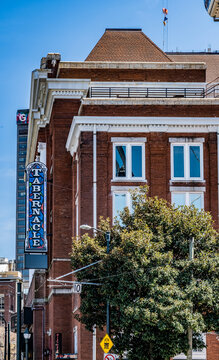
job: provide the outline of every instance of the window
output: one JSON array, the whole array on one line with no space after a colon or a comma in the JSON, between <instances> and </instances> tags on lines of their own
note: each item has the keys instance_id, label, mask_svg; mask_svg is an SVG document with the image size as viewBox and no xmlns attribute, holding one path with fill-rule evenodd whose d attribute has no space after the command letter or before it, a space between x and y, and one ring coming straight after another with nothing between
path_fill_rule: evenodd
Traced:
<instances>
[{"instance_id":1,"label":"window","mask_svg":"<svg viewBox=\"0 0 219 360\"><path fill-rule=\"evenodd\" d=\"M18 199L18 204L25 204L25 199Z\"/></svg>"},{"instance_id":2,"label":"window","mask_svg":"<svg viewBox=\"0 0 219 360\"><path fill-rule=\"evenodd\" d=\"M18 226L25 226L25 220L18 220Z\"/></svg>"},{"instance_id":3,"label":"window","mask_svg":"<svg viewBox=\"0 0 219 360\"><path fill-rule=\"evenodd\" d=\"M19 142L27 142L27 136L22 136L20 137L19 138Z\"/></svg>"},{"instance_id":4,"label":"window","mask_svg":"<svg viewBox=\"0 0 219 360\"><path fill-rule=\"evenodd\" d=\"M25 213L18 213L17 216L18 214L18 219L25 219ZM20 224L19 223L19 225L20 225Z\"/></svg>"},{"instance_id":5,"label":"window","mask_svg":"<svg viewBox=\"0 0 219 360\"><path fill-rule=\"evenodd\" d=\"M4 310L4 294L0 294L0 310Z\"/></svg>"},{"instance_id":6,"label":"window","mask_svg":"<svg viewBox=\"0 0 219 360\"><path fill-rule=\"evenodd\" d=\"M175 204L176 207L183 205L184 206L185 205L189 206L193 205L199 210L203 209L204 207L204 199L203 192L172 192L172 203Z\"/></svg>"},{"instance_id":7,"label":"window","mask_svg":"<svg viewBox=\"0 0 219 360\"><path fill-rule=\"evenodd\" d=\"M132 181L139 180L145 180L145 146L146 138L112 138L113 146L113 179L118 180L134 180Z\"/></svg>"},{"instance_id":8,"label":"window","mask_svg":"<svg viewBox=\"0 0 219 360\"><path fill-rule=\"evenodd\" d=\"M23 247L24 249L24 242L20 241L18 241L17 244L18 247ZM20 235L23 236L25 239L25 235Z\"/></svg>"},{"instance_id":9,"label":"window","mask_svg":"<svg viewBox=\"0 0 219 360\"><path fill-rule=\"evenodd\" d=\"M20 144L19 142L19 149L24 150L28 149L27 148L27 145L25 144Z\"/></svg>"},{"instance_id":10,"label":"window","mask_svg":"<svg viewBox=\"0 0 219 360\"><path fill-rule=\"evenodd\" d=\"M203 144L201 143L191 141L190 142L188 138L188 142L184 143L177 142L171 144L171 178L174 180L203 180Z\"/></svg>"},{"instance_id":11,"label":"window","mask_svg":"<svg viewBox=\"0 0 219 360\"><path fill-rule=\"evenodd\" d=\"M131 211L132 207L132 201L131 194L127 189L126 191L122 190L115 190L113 193L113 219L117 218L118 220L119 218L120 212L124 210L125 207L128 207Z\"/></svg>"},{"instance_id":12,"label":"window","mask_svg":"<svg viewBox=\"0 0 219 360\"><path fill-rule=\"evenodd\" d=\"M24 252L24 248L18 248L17 250L17 254L23 254Z\"/></svg>"},{"instance_id":13,"label":"window","mask_svg":"<svg viewBox=\"0 0 219 360\"><path fill-rule=\"evenodd\" d=\"M25 196L25 192L18 192L18 197L24 197Z\"/></svg>"}]
</instances>

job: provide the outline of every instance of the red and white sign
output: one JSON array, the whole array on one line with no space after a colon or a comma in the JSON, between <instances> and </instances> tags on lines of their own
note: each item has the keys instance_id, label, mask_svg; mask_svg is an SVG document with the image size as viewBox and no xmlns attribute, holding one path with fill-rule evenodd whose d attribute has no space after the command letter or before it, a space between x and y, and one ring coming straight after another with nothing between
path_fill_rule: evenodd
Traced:
<instances>
[{"instance_id":1,"label":"red and white sign","mask_svg":"<svg viewBox=\"0 0 219 360\"><path fill-rule=\"evenodd\" d=\"M119 358L119 356L114 354L104 354L104 360L115 360Z\"/></svg>"}]
</instances>

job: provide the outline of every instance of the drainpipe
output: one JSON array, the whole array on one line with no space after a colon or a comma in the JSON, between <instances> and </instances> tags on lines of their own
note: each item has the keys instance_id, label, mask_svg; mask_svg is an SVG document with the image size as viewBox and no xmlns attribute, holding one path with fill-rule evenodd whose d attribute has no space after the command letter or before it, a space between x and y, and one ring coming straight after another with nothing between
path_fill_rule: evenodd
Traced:
<instances>
[{"instance_id":1,"label":"drainpipe","mask_svg":"<svg viewBox=\"0 0 219 360\"><path fill-rule=\"evenodd\" d=\"M96 360L96 325L94 325L93 328L93 360Z\"/></svg>"},{"instance_id":2,"label":"drainpipe","mask_svg":"<svg viewBox=\"0 0 219 360\"><path fill-rule=\"evenodd\" d=\"M218 126L217 133L217 176L218 192L218 225L219 223L219 128Z\"/></svg>"},{"instance_id":3,"label":"drainpipe","mask_svg":"<svg viewBox=\"0 0 219 360\"><path fill-rule=\"evenodd\" d=\"M97 225L97 148L96 129L96 125L94 125L93 132L93 225L94 229L96 229ZM96 325L94 325L93 330L93 360L96 360ZM94 231L94 236L95 234L95 230Z\"/></svg>"},{"instance_id":4,"label":"drainpipe","mask_svg":"<svg viewBox=\"0 0 219 360\"><path fill-rule=\"evenodd\" d=\"M97 158L97 150L96 129L96 125L94 125L93 132L93 227L96 228L97 226L97 187L97 164L96 166ZM95 233L95 230L94 231Z\"/></svg>"}]
</instances>

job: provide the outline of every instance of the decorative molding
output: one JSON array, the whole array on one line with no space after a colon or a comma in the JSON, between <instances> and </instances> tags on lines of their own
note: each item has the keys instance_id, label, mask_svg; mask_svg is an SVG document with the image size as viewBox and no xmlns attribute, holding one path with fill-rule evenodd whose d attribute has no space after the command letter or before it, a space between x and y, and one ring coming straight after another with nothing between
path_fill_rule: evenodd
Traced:
<instances>
[{"instance_id":1,"label":"decorative molding","mask_svg":"<svg viewBox=\"0 0 219 360\"><path fill-rule=\"evenodd\" d=\"M55 90L51 92L52 97L59 98L70 98L68 97L73 98L71 97L76 98L80 98L84 95L84 91L80 90Z\"/></svg>"},{"instance_id":2,"label":"decorative molding","mask_svg":"<svg viewBox=\"0 0 219 360\"><path fill-rule=\"evenodd\" d=\"M132 143L143 143L147 142L147 138L145 137L140 138L138 137L112 137L111 140L111 142L116 143L116 142L123 143L127 143L125 142Z\"/></svg>"},{"instance_id":3,"label":"decorative molding","mask_svg":"<svg viewBox=\"0 0 219 360\"><path fill-rule=\"evenodd\" d=\"M195 186L194 187L188 186L189 187L185 186L170 186L170 192L205 192L206 190L206 188L205 187L201 187Z\"/></svg>"},{"instance_id":4,"label":"decorative molding","mask_svg":"<svg viewBox=\"0 0 219 360\"><path fill-rule=\"evenodd\" d=\"M206 69L206 64L203 62L115 62L88 61L84 62L59 62L59 71L62 69L157 69L165 70L168 69L186 69L190 70L195 69Z\"/></svg>"},{"instance_id":5,"label":"decorative molding","mask_svg":"<svg viewBox=\"0 0 219 360\"><path fill-rule=\"evenodd\" d=\"M40 127L45 127L50 121L51 114L53 106L55 99L80 99L84 96L86 96L90 85L90 79L76 79L48 78L48 71L42 70L37 70L32 73L30 106L29 121L28 142L27 149L26 164L31 163L34 159L37 143L38 132Z\"/></svg>"},{"instance_id":6,"label":"decorative molding","mask_svg":"<svg viewBox=\"0 0 219 360\"><path fill-rule=\"evenodd\" d=\"M197 143L203 143L205 142L205 138L191 137L176 137L174 138L169 138L169 142L172 143L194 143L192 142Z\"/></svg>"},{"instance_id":7,"label":"decorative molding","mask_svg":"<svg viewBox=\"0 0 219 360\"><path fill-rule=\"evenodd\" d=\"M133 186L111 186L111 192L116 192L116 191L120 192L124 192L127 191L125 192L132 190L134 190L138 188L138 186L137 186L131 185Z\"/></svg>"},{"instance_id":8,"label":"decorative molding","mask_svg":"<svg viewBox=\"0 0 219 360\"><path fill-rule=\"evenodd\" d=\"M121 81L113 82L91 81L90 83L90 87L103 87L107 88L111 87L115 88L119 87L120 88L125 88L129 87L130 88L135 87L140 88L144 87L163 88L174 88L172 89L179 88L205 88L207 83L203 82L152 82L143 81L141 82L135 81Z\"/></svg>"},{"instance_id":9,"label":"decorative molding","mask_svg":"<svg viewBox=\"0 0 219 360\"><path fill-rule=\"evenodd\" d=\"M123 132L128 133L138 132L139 133L162 132L169 133L202 133L217 132L219 125L219 118L211 117L202 118L186 117L116 117L76 116L73 119L66 144L66 148L71 154L73 156L77 149L81 131L93 131L95 125L97 132L103 131L104 132L119 133ZM199 140L204 138L195 138L195 141ZM122 138L117 137L118 138L120 142Z\"/></svg>"},{"instance_id":10,"label":"decorative molding","mask_svg":"<svg viewBox=\"0 0 219 360\"><path fill-rule=\"evenodd\" d=\"M117 105L115 106L122 105L130 106L143 105L152 105L163 106L184 105L182 106L189 105L196 105L200 106L202 105L207 106L219 105L219 98L141 98L143 99L137 98L113 98L107 97L105 98L84 98L82 102L84 106L89 105Z\"/></svg>"}]
</instances>

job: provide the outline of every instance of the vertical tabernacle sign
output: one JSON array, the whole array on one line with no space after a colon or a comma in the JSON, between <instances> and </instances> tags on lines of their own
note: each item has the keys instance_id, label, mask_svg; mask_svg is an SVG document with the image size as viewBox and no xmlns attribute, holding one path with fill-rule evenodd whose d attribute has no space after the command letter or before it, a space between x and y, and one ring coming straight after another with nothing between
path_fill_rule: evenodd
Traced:
<instances>
[{"instance_id":1,"label":"vertical tabernacle sign","mask_svg":"<svg viewBox=\"0 0 219 360\"><path fill-rule=\"evenodd\" d=\"M26 207L26 233L25 248L25 252L38 253L42 253L47 252L46 225L46 200L47 168L43 163L39 162L34 162L29 164L26 168L26 194L27 198Z\"/></svg>"}]
</instances>

